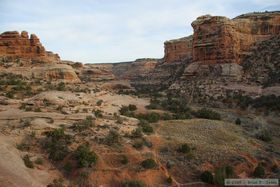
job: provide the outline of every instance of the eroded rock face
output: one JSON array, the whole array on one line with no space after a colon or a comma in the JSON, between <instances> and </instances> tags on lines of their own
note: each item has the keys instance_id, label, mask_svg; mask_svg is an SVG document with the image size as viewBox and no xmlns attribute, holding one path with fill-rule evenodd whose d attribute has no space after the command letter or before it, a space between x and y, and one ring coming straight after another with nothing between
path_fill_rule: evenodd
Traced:
<instances>
[{"instance_id":1,"label":"eroded rock face","mask_svg":"<svg viewBox=\"0 0 280 187\"><path fill-rule=\"evenodd\" d=\"M209 15L198 17L192 24L194 30L193 41L193 62L201 62L205 64L228 63L241 63L241 56L245 54L248 50L254 43L268 39L273 36L280 34L280 12L273 12L271 13L255 13L242 15L235 18L231 20L225 17L217 16L211 16Z\"/></svg>"},{"instance_id":2,"label":"eroded rock face","mask_svg":"<svg viewBox=\"0 0 280 187\"><path fill-rule=\"evenodd\" d=\"M192 43L193 39L192 35L190 36L181 38L173 40L166 41L164 44L164 52L165 56L164 57L164 61L167 63L177 62L181 62L192 57Z\"/></svg>"},{"instance_id":3,"label":"eroded rock face","mask_svg":"<svg viewBox=\"0 0 280 187\"><path fill-rule=\"evenodd\" d=\"M35 34L31 34L30 37L26 31L22 31L20 35L17 31L8 31L10 32L5 32L0 35L0 73L8 73L19 74L27 78L32 79L34 78L41 79L48 81L60 81L68 83L76 83L80 82L80 80L71 66L61 62L60 57L56 54L45 50L39 39Z\"/></svg>"},{"instance_id":4,"label":"eroded rock face","mask_svg":"<svg viewBox=\"0 0 280 187\"><path fill-rule=\"evenodd\" d=\"M42 44L41 44L39 39L35 34L31 34L30 37L26 31L22 31L20 35L19 32L15 31L7 31L9 32L5 32L0 35L0 57L7 57L15 59L20 58L31 59L32 61L47 62L59 62L60 60L59 56L58 55L48 51L46 51Z\"/></svg>"}]
</instances>

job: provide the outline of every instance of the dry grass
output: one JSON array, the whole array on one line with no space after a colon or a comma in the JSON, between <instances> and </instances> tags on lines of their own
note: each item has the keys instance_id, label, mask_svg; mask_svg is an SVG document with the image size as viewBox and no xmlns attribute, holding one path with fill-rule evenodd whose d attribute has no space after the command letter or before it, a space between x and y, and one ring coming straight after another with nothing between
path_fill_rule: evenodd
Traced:
<instances>
[{"instance_id":1,"label":"dry grass","mask_svg":"<svg viewBox=\"0 0 280 187\"><path fill-rule=\"evenodd\" d=\"M220 161L229 157L235 155L239 152L250 152L254 150L254 146L250 143L251 138L245 136L241 128L233 124L221 121L208 120L204 119L193 119L191 120L182 120L166 121L162 122L159 128L158 133L162 136L168 141L175 145L181 143L187 143L193 147L195 147L194 155L196 159L207 161Z\"/></svg>"}]
</instances>

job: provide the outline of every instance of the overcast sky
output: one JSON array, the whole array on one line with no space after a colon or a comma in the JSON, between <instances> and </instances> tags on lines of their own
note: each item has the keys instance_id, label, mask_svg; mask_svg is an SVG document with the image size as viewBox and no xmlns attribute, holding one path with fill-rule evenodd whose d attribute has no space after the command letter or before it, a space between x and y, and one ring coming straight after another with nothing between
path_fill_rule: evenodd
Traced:
<instances>
[{"instance_id":1,"label":"overcast sky","mask_svg":"<svg viewBox=\"0 0 280 187\"><path fill-rule=\"evenodd\" d=\"M232 18L240 14L248 12L270 10L280 10L280 6L279 0L0 0L0 32L15 30L20 31L25 30L31 33L35 33L41 40L46 49L58 53L64 59L89 63L102 62L113 62L134 60L138 58L149 57L161 58L163 55L163 42L167 40L186 36L192 34L191 22L201 15L207 14L216 15L222 15Z\"/></svg>"}]
</instances>

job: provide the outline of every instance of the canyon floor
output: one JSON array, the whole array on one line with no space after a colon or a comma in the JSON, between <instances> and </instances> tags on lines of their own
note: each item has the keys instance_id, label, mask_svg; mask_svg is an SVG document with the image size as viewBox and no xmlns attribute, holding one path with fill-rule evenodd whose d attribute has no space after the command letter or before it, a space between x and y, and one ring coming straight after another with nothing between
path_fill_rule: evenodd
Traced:
<instances>
[{"instance_id":1,"label":"canyon floor","mask_svg":"<svg viewBox=\"0 0 280 187\"><path fill-rule=\"evenodd\" d=\"M40 92L29 97L20 98L16 93L13 98L1 97L0 113L1 139L0 167L1 175L1 186L45 186L53 181L67 185L90 186L120 186L130 180L142 181L151 186L168 185L179 186L206 185L199 177L204 170L215 172L216 168L231 167L235 173L231 177L245 178L252 177L254 170L259 163L263 163L267 177L280 177L273 171L273 167L279 167L280 150L279 117L273 113L268 115L237 109L211 108L207 109L220 114L220 119L203 119L192 114L188 119L175 119L170 116L171 112L165 109L149 109L150 100L155 97L148 94L120 94L119 90L113 89L117 83L113 81L105 81L91 86L83 84L64 84L63 89L49 88L44 84L29 83L33 89L40 87ZM58 128L63 129L64 133L70 136L70 141L67 145L67 154L60 159L52 159L42 144L50 132ZM78 167L73 153L79 145L88 144L90 149L94 151L98 158L96 163L87 167ZM255 136L263 127L272 133L272 141L266 142ZM142 163L146 159L153 159L156 165L151 168L145 168ZM147 118L147 124L143 126L143 114L156 114L157 117ZM133 109L131 113L124 113L120 110L130 105ZM24 159L27 154L32 165L31 169L27 167ZM189 146L187 152L179 151L180 146L185 144ZM188 105L194 111L199 111L202 107L198 105ZM90 119L90 126L82 126L85 119ZM77 87L90 89L77 91ZM236 124L236 119L240 119L241 124ZM165 97L164 91L159 97Z\"/></svg>"}]
</instances>

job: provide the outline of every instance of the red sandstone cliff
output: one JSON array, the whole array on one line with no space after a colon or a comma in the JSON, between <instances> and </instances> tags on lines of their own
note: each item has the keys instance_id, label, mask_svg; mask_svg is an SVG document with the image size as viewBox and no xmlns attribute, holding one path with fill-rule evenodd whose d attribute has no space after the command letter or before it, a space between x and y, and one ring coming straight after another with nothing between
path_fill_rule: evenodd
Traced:
<instances>
[{"instance_id":1,"label":"red sandstone cliff","mask_svg":"<svg viewBox=\"0 0 280 187\"><path fill-rule=\"evenodd\" d=\"M194 30L193 41L193 62L201 62L204 64L229 63L240 63L241 56L245 54L248 50L254 43L268 39L273 36L280 34L280 12L273 12L271 13L254 13L242 15L235 18L231 20L225 17L217 16L211 16L209 15L198 17L192 24Z\"/></svg>"},{"instance_id":2,"label":"red sandstone cliff","mask_svg":"<svg viewBox=\"0 0 280 187\"><path fill-rule=\"evenodd\" d=\"M59 56L56 54L51 53L53 52L46 51L42 44L41 44L39 39L35 34L31 34L30 37L26 31L22 31L20 35L19 32L15 31L7 31L9 32L5 32L0 35L0 57L9 57L14 59L19 58L30 59L33 61L54 62L59 62L60 60Z\"/></svg>"},{"instance_id":3,"label":"red sandstone cliff","mask_svg":"<svg viewBox=\"0 0 280 187\"><path fill-rule=\"evenodd\" d=\"M183 61L192 57L192 43L193 39L192 35L190 36L181 38L167 41L164 44L164 51L165 57L164 55L164 60L166 63L179 62Z\"/></svg>"}]
</instances>

